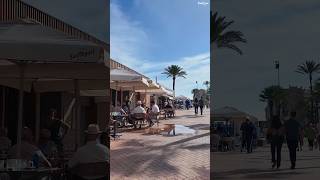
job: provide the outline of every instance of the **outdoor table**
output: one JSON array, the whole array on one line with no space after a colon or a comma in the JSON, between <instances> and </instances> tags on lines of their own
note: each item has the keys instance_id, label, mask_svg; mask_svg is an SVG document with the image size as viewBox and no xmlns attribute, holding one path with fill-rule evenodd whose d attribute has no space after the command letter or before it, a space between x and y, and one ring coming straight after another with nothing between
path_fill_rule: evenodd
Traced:
<instances>
[{"instance_id":1,"label":"outdoor table","mask_svg":"<svg viewBox=\"0 0 320 180\"><path fill-rule=\"evenodd\" d=\"M9 175L11 179L18 179L23 176L30 176L35 178L35 180L42 180L40 179L46 176L53 177L53 179L62 179L63 169L61 168L27 168L25 169L20 169L12 170L4 169L0 169L0 174L4 173Z\"/></svg>"},{"instance_id":2,"label":"outdoor table","mask_svg":"<svg viewBox=\"0 0 320 180\"><path fill-rule=\"evenodd\" d=\"M235 148L233 146L234 138L230 137L223 137L221 141L222 141L222 145L226 145L227 146L227 150L231 150ZM224 147L223 148L224 150Z\"/></svg>"},{"instance_id":3,"label":"outdoor table","mask_svg":"<svg viewBox=\"0 0 320 180\"><path fill-rule=\"evenodd\" d=\"M174 117L174 108L164 108L165 114L165 120L167 116L170 117Z\"/></svg>"},{"instance_id":4,"label":"outdoor table","mask_svg":"<svg viewBox=\"0 0 320 180\"><path fill-rule=\"evenodd\" d=\"M128 118L128 114L123 114L119 112L112 112L110 113L114 120L117 120L118 122L123 123L123 126L127 125L125 123L125 122ZM125 118L125 119L123 122L122 119L123 119Z\"/></svg>"},{"instance_id":5,"label":"outdoor table","mask_svg":"<svg viewBox=\"0 0 320 180\"><path fill-rule=\"evenodd\" d=\"M117 121L115 120L111 120L113 124L113 135L112 135L115 141L116 137L116 131Z\"/></svg>"}]
</instances>

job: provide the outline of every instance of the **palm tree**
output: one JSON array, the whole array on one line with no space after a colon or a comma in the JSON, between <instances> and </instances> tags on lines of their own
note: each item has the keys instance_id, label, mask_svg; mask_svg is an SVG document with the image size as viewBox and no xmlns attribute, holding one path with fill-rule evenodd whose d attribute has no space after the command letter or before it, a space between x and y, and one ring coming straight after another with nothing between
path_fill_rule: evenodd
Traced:
<instances>
[{"instance_id":1,"label":"palm tree","mask_svg":"<svg viewBox=\"0 0 320 180\"><path fill-rule=\"evenodd\" d=\"M175 93L175 81L177 77L181 77L186 78L187 73L182 69L184 68L177 66L179 65L171 65L164 69L164 71L165 72L161 73L167 75L167 77L172 77L173 81L173 90Z\"/></svg>"},{"instance_id":2,"label":"palm tree","mask_svg":"<svg viewBox=\"0 0 320 180\"><path fill-rule=\"evenodd\" d=\"M269 86L264 89L259 96L260 97L260 101L265 102L267 102L269 109L269 117L272 117L273 113L273 108L275 105L279 105L277 106L280 107L281 100L282 101L283 101L285 97L285 93L283 89L281 87L277 86ZM280 115L280 109L279 107L278 110L278 115Z\"/></svg>"},{"instance_id":3,"label":"palm tree","mask_svg":"<svg viewBox=\"0 0 320 180\"><path fill-rule=\"evenodd\" d=\"M207 88L207 92L208 91L210 83L209 81L204 81L203 86L204 84Z\"/></svg>"},{"instance_id":4,"label":"palm tree","mask_svg":"<svg viewBox=\"0 0 320 180\"><path fill-rule=\"evenodd\" d=\"M312 83L313 79L313 75L314 73L318 73L320 70L320 64L313 61L307 61L299 65L298 66L296 72L297 72L304 75L308 75L309 79L310 91L311 94L313 91L313 85Z\"/></svg>"},{"instance_id":5,"label":"palm tree","mask_svg":"<svg viewBox=\"0 0 320 180\"><path fill-rule=\"evenodd\" d=\"M314 111L313 92L313 77L314 73L316 73L320 72L320 64L313 61L307 61L299 65L298 66L296 72L304 75L308 75L310 88L310 94L311 100L310 98L311 108L311 117L314 118Z\"/></svg>"},{"instance_id":6,"label":"palm tree","mask_svg":"<svg viewBox=\"0 0 320 180\"><path fill-rule=\"evenodd\" d=\"M318 123L319 119L319 111L320 95L320 79L318 79L316 83L314 85L314 93L315 109L315 118L317 121Z\"/></svg>"},{"instance_id":7,"label":"palm tree","mask_svg":"<svg viewBox=\"0 0 320 180\"><path fill-rule=\"evenodd\" d=\"M248 42L247 41L244 37L243 33L241 31L237 31L229 30L231 31L226 31L234 22L233 20L229 21L225 21L225 17L218 16L218 13L216 12L213 14L212 10L210 13L210 38L211 36L210 42L214 44L217 48L227 48L231 49L235 51L239 54L241 55L243 54L240 48L237 47L234 43L240 42L244 43Z\"/></svg>"},{"instance_id":8,"label":"palm tree","mask_svg":"<svg viewBox=\"0 0 320 180\"><path fill-rule=\"evenodd\" d=\"M196 94L197 95L199 91L199 89L192 89L191 93L193 94L193 98L195 98Z\"/></svg>"}]
</instances>

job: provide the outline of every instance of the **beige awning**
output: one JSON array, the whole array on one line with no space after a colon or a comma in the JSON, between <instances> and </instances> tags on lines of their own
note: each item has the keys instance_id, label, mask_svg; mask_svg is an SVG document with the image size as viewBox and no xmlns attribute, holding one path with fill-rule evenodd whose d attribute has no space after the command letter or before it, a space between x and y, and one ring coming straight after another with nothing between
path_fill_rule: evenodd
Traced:
<instances>
[{"instance_id":1,"label":"beige awning","mask_svg":"<svg viewBox=\"0 0 320 180\"><path fill-rule=\"evenodd\" d=\"M111 89L122 90L139 90L139 89L143 90L149 87L149 84L147 79L143 78L139 79L141 80L127 81L114 81L110 82L110 87Z\"/></svg>"}]
</instances>

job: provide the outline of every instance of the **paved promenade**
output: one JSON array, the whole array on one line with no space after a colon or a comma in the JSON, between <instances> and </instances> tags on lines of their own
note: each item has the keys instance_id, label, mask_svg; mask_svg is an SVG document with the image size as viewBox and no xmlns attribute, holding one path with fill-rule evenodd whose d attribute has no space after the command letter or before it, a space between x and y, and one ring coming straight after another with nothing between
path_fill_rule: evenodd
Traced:
<instances>
[{"instance_id":1,"label":"paved promenade","mask_svg":"<svg viewBox=\"0 0 320 180\"><path fill-rule=\"evenodd\" d=\"M290 163L288 150L286 144L284 144L282 154L282 164L279 170L273 169L271 167L271 160L270 147L268 146L261 148L256 149L253 154L249 154L237 152L229 152L225 153L221 152L214 152L210 154L213 156L213 163L211 167L211 175L213 180L242 180L246 179L259 180L271 180L275 179L288 180L286 179L295 180L311 180L320 179L320 150L309 151L306 146L302 152L297 152L297 162L296 169L292 170L290 168Z\"/></svg>"},{"instance_id":2,"label":"paved promenade","mask_svg":"<svg viewBox=\"0 0 320 180\"><path fill-rule=\"evenodd\" d=\"M192 110L178 110L176 117L168 120L160 120L160 124L171 123L188 127L195 130L194 133L189 134L185 133L174 136L158 135L146 135L144 130L123 133L119 140L113 141L111 143L111 166L110 171L112 180L125 179L131 180L138 179L144 179L148 180L157 179L157 180L162 179L172 180L177 179L195 179L204 180L209 179L210 169L210 157L209 110L206 110L204 116L195 116ZM180 132L184 132L186 130L180 130ZM180 133L178 129L176 133Z\"/></svg>"}]
</instances>

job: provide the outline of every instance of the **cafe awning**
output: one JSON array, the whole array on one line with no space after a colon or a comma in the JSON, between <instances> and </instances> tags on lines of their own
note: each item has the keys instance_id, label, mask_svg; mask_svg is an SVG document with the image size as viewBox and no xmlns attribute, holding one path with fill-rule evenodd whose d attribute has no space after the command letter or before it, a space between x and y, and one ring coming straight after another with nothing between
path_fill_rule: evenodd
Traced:
<instances>
[{"instance_id":1,"label":"cafe awning","mask_svg":"<svg viewBox=\"0 0 320 180\"><path fill-rule=\"evenodd\" d=\"M110 84L110 88L112 89L121 90L136 90L140 89L144 90L144 89L149 87L149 85L148 80L142 77L141 76L139 80L127 81L111 81Z\"/></svg>"},{"instance_id":2,"label":"cafe awning","mask_svg":"<svg viewBox=\"0 0 320 180\"><path fill-rule=\"evenodd\" d=\"M105 52L103 48L90 42L74 38L63 33L38 24L0 24L0 83L12 87L19 89L18 125L17 143L19 147L21 143L21 135L23 119L23 107L24 91L34 89L34 90L49 91L55 88L69 89L73 86L76 102L77 120L79 117L78 99L80 92L80 88L84 84L96 81L101 81L97 84L103 84L108 85L109 81L109 68L105 66L104 57ZM77 123L76 129L79 131L80 123Z\"/></svg>"},{"instance_id":3,"label":"cafe awning","mask_svg":"<svg viewBox=\"0 0 320 180\"><path fill-rule=\"evenodd\" d=\"M125 69L118 68L116 69L111 69L110 72L110 81L114 82L117 81L121 81L119 82L124 81L124 82L127 81L136 81L141 79L142 77L142 76L138 74Z\"/></svg>"},{"instance_id":4,"label":"cafe awning","mask_svg":"<svg viewBox=\"0 0 320 180\"><path fill-rule=\"evenodd\" d=\"M4 60L23 61L42 62L92 62L103 61L104 53L103 48L88 41L81 40L50 28L39 24L0 24L0 41L1 59Z\"/></svg>"}]
</instances>

